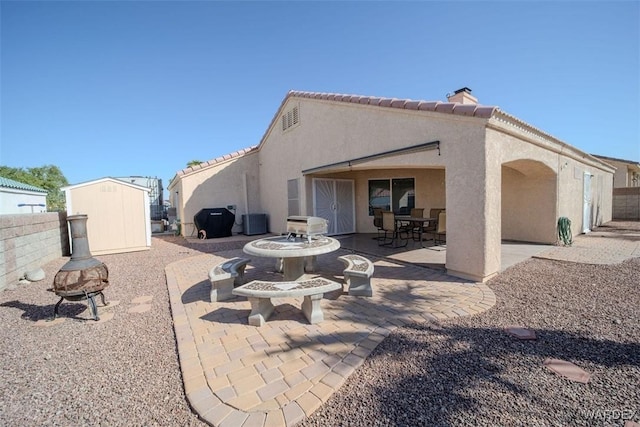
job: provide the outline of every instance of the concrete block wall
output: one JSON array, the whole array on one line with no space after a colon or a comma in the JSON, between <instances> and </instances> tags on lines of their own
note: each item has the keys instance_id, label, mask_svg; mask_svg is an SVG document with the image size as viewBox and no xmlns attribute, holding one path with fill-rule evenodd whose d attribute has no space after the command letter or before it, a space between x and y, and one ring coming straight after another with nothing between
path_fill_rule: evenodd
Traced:
<instances>
[{"instance_id":1,"label":"concrete block wall","mask_svg":"<svg viewBox=\"0 0 640 427\"><path fill-rule=\"evenodd\" d=\"M70 254L67 223L66 218L66 212L54 213L22 214L0 215L0 292L12 284L16 284L19 279L27 271L39 268L50 261ZM48 277L44 280L54 280Z\"/></svg>"},{"instance_id":2,"label":"concrete block wall","mask_svg":"<svg viewBox=\"0 0 640 427\"><path fill-rule=\"evenodd\" d=\"M613 219L622 220L640 220L640 187L629 187L625 188L613 188Z\"/></svg>"}]
</instances>

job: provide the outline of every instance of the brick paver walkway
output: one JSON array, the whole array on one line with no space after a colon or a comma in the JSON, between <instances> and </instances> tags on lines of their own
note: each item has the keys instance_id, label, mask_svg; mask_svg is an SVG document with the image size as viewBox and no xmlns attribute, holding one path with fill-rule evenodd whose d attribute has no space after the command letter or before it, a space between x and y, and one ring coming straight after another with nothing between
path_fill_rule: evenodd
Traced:
<instances>
[{"instance_id":1,"label":"brick paver walkway","mask_svg":"<svg viewBox=\"0 0 640 427\"><path fill-rule=\"evenodd\" d=\"M403 324L475 314L486 310L495 304L495 295L486 285L467 282L439 272L375 258L375 272L372 281L374 296L370 298L349 296L341 291L326 294L322 304L325 321L310 326L300 310L301 298L274 299L275 311L263 327L249 326L247 322L250 306L244 298L210 303L207 271L216 264L234 256L245 256L240 250L210 255L200 255L173 263L165 267L180 361L187 398L192 407L202 419L215 426L291 426L304 419L320 407L393 329ZM336 257L349 253L342 250L318 257L318 273L341 283L343 265ZM254 257L246 270L246 279L283 280L274 271L274 260Z\"/></svg>"},{"instance_id":2,"label":"brick paver walkway","mask_svg":"<svg viewBox=\"0 0 640 427\"><path fill-rule=\"evenodd\" d=\"M537 258L549 259L589 264L616 264L635 257L640 257L640 232L631 232L623 234L619 233L595 231L585 235L584 234L574 237L573 242L571 246L558 246L533 256Z\"/></svg>"}]
</instances>

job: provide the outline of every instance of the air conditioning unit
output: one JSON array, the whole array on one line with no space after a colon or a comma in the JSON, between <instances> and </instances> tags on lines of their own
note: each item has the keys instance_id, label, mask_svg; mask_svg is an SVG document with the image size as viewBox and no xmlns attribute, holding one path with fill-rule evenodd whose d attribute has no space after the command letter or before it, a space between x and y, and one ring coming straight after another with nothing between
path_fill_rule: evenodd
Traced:
<instances>
[{"instance_id":1,"label":"air conditioning unit","mask_svg":"<svg viewBox=\"0 0 640 427\"><path fill-rule=\"evenodd\" d=\"M242 216L242 220L243 234L248 235L254 235L265 234L268 232L267 219L267 214L246 214Z\"/></svg>"}]
</instances>

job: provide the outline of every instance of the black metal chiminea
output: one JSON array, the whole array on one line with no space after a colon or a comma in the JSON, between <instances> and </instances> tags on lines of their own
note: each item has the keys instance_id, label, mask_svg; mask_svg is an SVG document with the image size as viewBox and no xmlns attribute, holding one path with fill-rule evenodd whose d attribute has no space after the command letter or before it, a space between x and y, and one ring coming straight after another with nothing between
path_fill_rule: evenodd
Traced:
<instances>
[{"instance_id":1,"label":"black metal chiminea","mask_svg":"<svg viewBox=\"0 0 640 427\"><path fill-rule=\"evenodd\" d=\"M96 294L101 296L103 305L107 305L102 290L108 286L108 270L105 264L92 257L89 247L86 227L87 215L74 215L67 218L71 230L72 248L71 259L59 270L54 279L53 290L60 298L54 309L54 320L57 316L59 307L64 299L75 301L86 300L94 319L99 320L95 298Z\"/></svg>"}]
</instances>

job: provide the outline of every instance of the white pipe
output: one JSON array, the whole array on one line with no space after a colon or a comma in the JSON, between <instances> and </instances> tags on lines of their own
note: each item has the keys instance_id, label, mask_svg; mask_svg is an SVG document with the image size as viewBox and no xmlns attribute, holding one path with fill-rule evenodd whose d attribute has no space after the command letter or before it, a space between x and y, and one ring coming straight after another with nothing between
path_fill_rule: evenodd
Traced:
<instances>
[{"instance_id":1,"label":"white pipe","mask_svg":"<svg viewBox=\"0 0 640 427\"><path fill-rule=\"evenodd\" d=\"M247 173L243 171L243 180L244 198L245 212L248 216L249 213L248 204L248 196L247 177Z\"/></svg>"}]
</instances>

